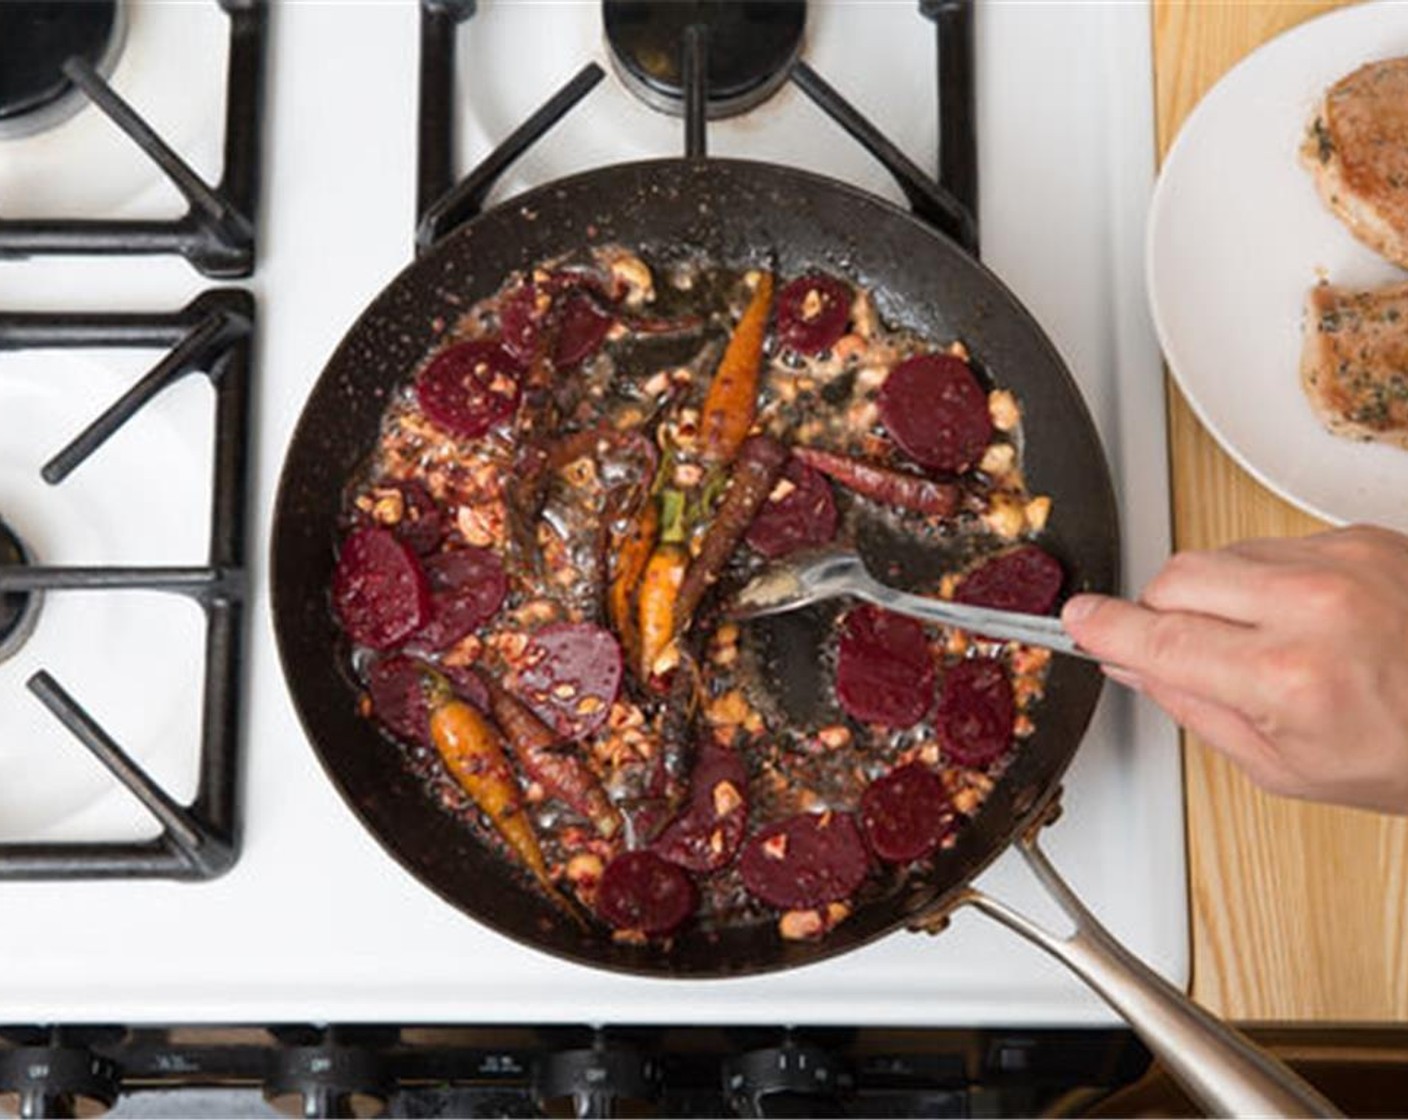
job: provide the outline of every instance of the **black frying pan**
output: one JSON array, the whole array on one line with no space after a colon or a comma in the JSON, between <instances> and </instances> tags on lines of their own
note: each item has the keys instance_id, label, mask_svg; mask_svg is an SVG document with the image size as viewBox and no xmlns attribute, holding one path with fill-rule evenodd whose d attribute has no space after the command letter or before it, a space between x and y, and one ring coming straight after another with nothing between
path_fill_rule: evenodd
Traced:
<instances>
[{"instance_id":1,"label":"black frying pan","mask_svg":"<svg viewBox=\"0 0 1408 1120\"><path fill-rule=\"evenodd\" d=\"M714 160L664 160L616 166L559 181L522 195L467 224L401 273L359 318L330 360L304 409L285 462L276 505L272 558L274 618L284 670L299 716L327 772L364 824L406 869L468 915L517 941L588 965L661 977L720 977L788 968L843 953L930 914L967 902L995 908L966 885L1016 839L1034 832L1090 720L1102 683L1097 667L1072 659L1055 659L1036 730L954 849L936 857L928 874L861 903L847 921L819 942L783 942L771 923L709 934L687 929L668 947L619 945L604 932L584 932L540 897L507 863L431 802L373 723L357 714L358 687L328 601L342 495L349 478L373 448L388 394L406 379L437 341L433 323L454 320L471 303L495 292L509 272L595 243L620 242L658 260L698 250L724 265L768 264L785 277L814 266L844 274L873 289L882 317L938 340L962 339L991 380L1015 391L1024 409L1024 459L1031 492L1052 496L1054 510L1046 545L1064 561L1070 589L1114 590L1119 556L1116 508L1109 473L1091 418L1063 362L1037 324L999 280L950 241L903 211L837 182L775 165Z\"/></svg>"}]
</instances>

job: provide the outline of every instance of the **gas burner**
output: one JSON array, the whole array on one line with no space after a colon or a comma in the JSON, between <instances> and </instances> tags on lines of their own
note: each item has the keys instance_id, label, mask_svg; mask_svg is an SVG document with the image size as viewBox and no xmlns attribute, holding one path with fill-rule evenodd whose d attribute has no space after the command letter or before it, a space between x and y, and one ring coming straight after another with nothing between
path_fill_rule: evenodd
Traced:
<instances>
[{"instance_id":1,"label":"gas burner","mask_svg":"<svg viewBox=\"0 0 1408 1120\"><path fill-rule=\"evenodd\" d=\"M105 77L111 74L123 44L126 21L122 0L77 0L60 4L47 0L10 0L0 4L0 139L28 135L52 128L75 114L86 102L86 98L63 70L69 58L80 57Z\"/></svg>"},{"instance_id":2,"label":"gas burner","mask_svg":"<svg viewBox=\"0 0 1408 1120\"><path fill-rule=\"evenodd\" d=\"M801 49L806 12L804 0L603 0L605 34L614 68L628 89L652 108L679 116L684 110L683 46L687 27L698 24L707 30L707 116L714 120L741 114L766 100L784 83Z\"/></svg>"},{"instance_id":3,"label":"gas burner","mask_svg":"<svg viewBox=\"0 0 1408 1120\"><path fill-rule=\"evenodd\" d=\"M42 593L36 591L26 592L0 593L0 662L5 661L19 649L34 630L42 601ZM0 518L0 569L15 566L27 566L31 561L31 557L20 539L4 521Z\"/></svg>"}]
</instances>

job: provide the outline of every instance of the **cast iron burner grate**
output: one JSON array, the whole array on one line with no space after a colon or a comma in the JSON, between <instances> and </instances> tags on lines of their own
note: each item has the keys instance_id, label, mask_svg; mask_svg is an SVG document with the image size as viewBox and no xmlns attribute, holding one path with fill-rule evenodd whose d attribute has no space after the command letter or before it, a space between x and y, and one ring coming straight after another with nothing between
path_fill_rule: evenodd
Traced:
<instances>
[{"instance_id":1,"label":"cast iron burner grate","mask_svg":"<svg viewBox=\"0 0 1408 1120\"><path fill-rule=\"evenodd\" d=\"M175 220L35 219L0 219L0 259L55 254L182 254L204 275L222 278L248 277L254 269L256 212L260 167L259 149L267 16L265 0L215 0L230 20L223 170L219 184L207 184L104 80L101 58L96 65L85 49L60 61L59 103L76 93L98 107L152 159L190 205L186 213ZM0 0L0 43L4 43L12 20L23 21L25 9L64 9L72 5L44 1L14 5ZM0 49L0 75L10 67L9 44ZM0 77L0 92L17 79Z\"/></svg>"},{"instance_id":2,"label":"cast iron burner grate","mask_svg":"<svg viewBox=\"0 0 1408 1120\"><path fill-rule=\"evenodd\" d=\"M61 4L40 0L10 0L0 6L0 138L29 135L58 125L78 111L84 103L84 96L62 69L69 58L78 58L105 78L110 76L122 48L125 29L125 10L119 0L77 0Z\"/></svg>"},{"instance_id":3,"label":"cast iron burner grate","mask_svg":"<svg viewBox=\"0 0 1408 1120\"><path fill-rule=\"evenodd\" d=\"M35 627L42 599L41 591L0 594L0 663L18 651ZM0 569L29 565L31 557L23 542L4 520L0 518Z\"/></svg>"},{"instance_id":4,"label":"cast iron burner grate","mask_svg":"<svg viewBox=\"0 0 1408 1120\"><path fill-rule=\"evenodd\" d=\"M916 215L955 240L974 256L978 255L976 118L974 108L973 0L918 0L917 11L936 25L939 99L939 176L936 182L794 52L781 68L781 78L754 78L753 92L789 79L865 148L892 174ZM454 166L454 78L458 27L476 13L476 0L421 0L421 22L416 249L421 253L483 210L487 197L506 170L587 95L606 75L596 62L587 64L457 184ZM673 27L683 12L699 15L661 40L678 50L676 57L647 68L676 76L682 92L686 156L706 158L706 128L712 92L725 99L748 82L724 55L727 39L717 46L721 58L715 61L712 28L741 16L723 14L729 9L755 6L734 2L674 4L604 0L604 17L608 30L636 8L672 9L656 17L660 25ZM783 46L774 44L767 53L783 54ZM714 88L715 79L731 83ZM775 6L804 9L804 4Z\"/></svg>"},{"instance_id":5,"label":"cast iron burner grate","mask_svg":"<svg viewBox=\"0 0 1408 1120\"><path fill-rule=\"evenodd\" d=\"M199 603L206 617L205 665L198 789L190 806L177 804L46 670L29 677L28 688L139 800L164 829L156 838L140 842L0 843L0 879L152 878L209 879L231 868L239 854L240 673L244 635L246 531L245 527L251 358L255 310L252 295L240 289L219 289L206 292L175 313L0 313L0 349L60 347L163 347L167 355L42 468L43 479L56 486L160 391L189 373L205 373L214 387L214 466L208 564L203 567L54 567L0 563L0 596L7 600L18 594L143 590L182 594Z\"/></svg>"},{"instance_id":6,"label":"cast iron burner grate","mask_svg":"<svg viewBox=\"0 0 1408 1120\"><path fill-rule=\"evenodd\" d=\"M603 24L611 60L625 87L653 108L681 116L685 108L684 43L689 27L703 27L708 47L708 65L705 83L708 119L721 119L747 111L766 100L784 83L801 50L806 15L806 0L675 0L603 0Z\"/></svg>"}]
</instances>

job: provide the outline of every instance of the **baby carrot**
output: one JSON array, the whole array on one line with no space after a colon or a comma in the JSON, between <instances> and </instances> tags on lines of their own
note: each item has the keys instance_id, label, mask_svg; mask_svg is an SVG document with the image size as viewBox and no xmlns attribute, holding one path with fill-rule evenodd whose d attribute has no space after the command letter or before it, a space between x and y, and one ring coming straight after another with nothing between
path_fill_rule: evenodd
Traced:
<instances>
[{"instance_id":1,"label":"baby carrot","mask_svg":"<svg viewBox=\"0 0 1408 1120\"><path fill-rule=\"evenodd\" d=\"M433 680L426 685L431 695L430 736L433 744L458 784L463 788L555 903L574 913L552 881L535 832L525 810L517 781L505 754L501 738L492 724L474 706L453 696L444 681Z\"/></svg>"},{"instance_id":2,"label":"baby carrot","mask_svg":"<svg viewBox=\"0 0 1408 1120\"><path fill-rule=\"evenodd\" d=\"M666 490L660 494L660 519L662 527L659 540L645 567L637 600L638 624L640 647L639 678L646 683L656 674L656 667L670 645L675 633L675 603L690 559L685 543L683 516L685 500L682 491Z\"/></svg>"},{"instance_id":3,"label":"baby carrot","mask_svg":"<svg viewBox=\"0 0 1408 1120\"><path fill-rule=\"evenodd\" d=\"M950 482L938 482L922 477L904 473L846 456L812 448L798 446L792 449L792 454L801 461L832 478L846 488L884 504L922 513L947 517L954 513L958 505L960 494L958 486Z\"/></svg>"},{"instance_id":4,"label":"baby carrot","mask_svg":"<svg viewBox=\"0 0 1408 1120\"><path fill-rule=\"evenodd\" d=\"M659 520L658 506L653 498L647 497L631 523L615 555L614 570L607 597L607 614L620 642L627 665L639 664L640 636L637 621L632 609L635 592L643 577L655 543Z\"/></svg>"},{"instance_id":5,"label":"baby carrot","mask_svg":"<svg viewBox=\"0 0 1408 1120\"><path fill-rule=\"evenodd\" d=\"M558 749L562 744L561 738L530 709L494 680L488 680L491 713L507 739L509 748L528 777L542 785L547 793L589 819L603 837L611 838L621 827L621 816L610 801L596 776L580 758L569 750Z\"/></svg>"},{"instance_id":6,"label":"baby carrot","mask_svg":"<svg viewBox=\"0 0 1408 1120\"><path fill-rule=\"evenodd\" d=\"M764 342L772 303L773 279L771 272L762 272L755 290L729 341L709 389L700 417L701 455L707 463L726 463L732 460L754 424Z\"/></svg>"}]
</instances>

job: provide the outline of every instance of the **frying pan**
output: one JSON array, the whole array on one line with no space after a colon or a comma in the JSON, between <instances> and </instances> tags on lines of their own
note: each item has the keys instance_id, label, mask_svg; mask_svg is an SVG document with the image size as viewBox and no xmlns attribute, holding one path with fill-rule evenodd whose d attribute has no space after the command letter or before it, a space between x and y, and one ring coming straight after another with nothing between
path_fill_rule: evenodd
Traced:
<instances>
[{"instance_id":1,"label":"frying pan","mask_svg":"<svg viewBox=\"0 0 1408 1120\"><path fill-rule=\"evenodd\" d=\"M437 343L436 323L453 322L473 302L492 294L511 271L593 244L620 242L660 261L699 251L733 268L763 263L788 276L815 267L847 275L874 291L882 317L934 339L963 339L981 371L1015 391L1024 408L1024 461L1032 491L1052 496L1055 512L1045 544L1063 560L1071 588L1111 591L1118 585L1118 518L1108 469L1093 424L1069 373L1040 328L1002 283L962 249L904 211L838 182L778 166L737 161L674 159L619 165L553 182L473 219L402 272L368 307L340 344L311 393L287 453L276 504L272 562L274 620L284 672L306 732L332 781L368 829L408 871L468 915L516 941L591 966L672 979L719 977L786 969L844 953L903 927L935 929L955 907L971 904L1057 955L1120 1011L1196 1097L1217 1113L1334 1114L1326 1101L1144 967L1099 927L1040 854L1035 833L1053 812L1060 780L1091 718L1102 684L1099 668L1073 659L1055 658L1035 732L952 850L941 852L924 873L860 901L847 921L818 942L783 942L770 923L709 934L687 929L669 947L624 945L568 921L501 858L430 801L393 746L357 711L358 685L328 599L344 487L375 446L386 400ZM968 884L1014 841L1077 927L1071 938L1058 938ZM924 558L884 540L868 544L915 575ZM816 668L813 656L783 663L781 687Z\"/></svg>"}]
</instances>

